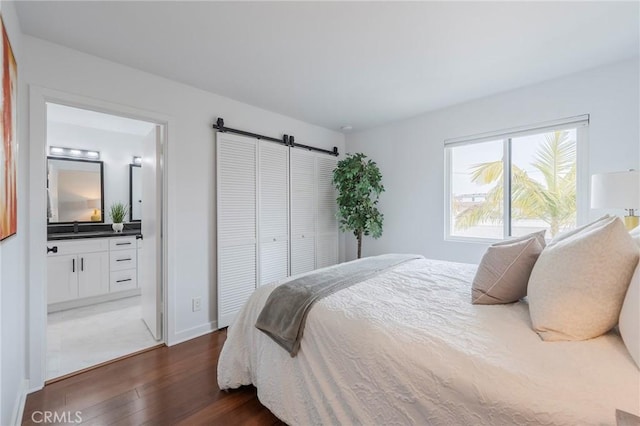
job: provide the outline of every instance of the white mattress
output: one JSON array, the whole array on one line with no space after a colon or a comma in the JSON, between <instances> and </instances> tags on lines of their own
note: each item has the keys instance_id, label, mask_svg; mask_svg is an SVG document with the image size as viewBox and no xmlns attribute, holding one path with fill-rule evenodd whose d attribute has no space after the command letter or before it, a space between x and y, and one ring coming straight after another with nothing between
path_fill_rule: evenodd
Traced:
<instances>
[{"instance_id":1,"label":"white mattress","mask_svg":"<svg viewBox=\"0 0 640 426\"><path fill-rule=\"evenodd\" d=\"M615 424L615 408L640 415L640 373L617 334L613 332L592 340L580 342L543 342L532 330L526 303L488 306L470 304L471 282L477 266L421 259L406 263L380 276L336 293L318 302L309 312L299 355L294 358L255 327L256 318L274 285L258 288L230 328L218 363L218 383L223 390L253 384L257 387L260 401L282 420L291 425L329 424L444 425L462 424L487 425L527 424L558 425L586 425Z\"/></svg>"}]
</instances>

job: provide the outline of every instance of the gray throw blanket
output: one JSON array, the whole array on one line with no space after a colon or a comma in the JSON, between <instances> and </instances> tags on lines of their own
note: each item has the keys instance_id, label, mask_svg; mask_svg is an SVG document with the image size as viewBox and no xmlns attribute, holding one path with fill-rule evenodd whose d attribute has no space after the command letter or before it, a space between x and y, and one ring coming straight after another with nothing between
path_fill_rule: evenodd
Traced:
<instances>
[{"instance_id":1,"label":"gray throw blanket","mask_svg":"<svg viewBox=\"0 0 640 426\"><path fill-rule=\"evenodd\" d=\"M307 315L313 304L322 298L348 287L376 276L392 268L408 261L423 257L418 255L396 254L387 254L378 256L370 257L332 267L321 269L283 284L275 288L268 298L256 322L256 327L265 333L286 350L294 357L299 350Z\"/></svg>"}]
</instances>

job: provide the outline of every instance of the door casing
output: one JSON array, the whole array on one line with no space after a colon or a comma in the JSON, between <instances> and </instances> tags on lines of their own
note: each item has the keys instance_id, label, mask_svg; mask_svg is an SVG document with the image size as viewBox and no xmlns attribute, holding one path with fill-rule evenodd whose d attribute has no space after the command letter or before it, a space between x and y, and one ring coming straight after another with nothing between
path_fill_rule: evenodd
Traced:
<instances>
[{"instance_id":1,"label":"door casing","mask_svg":"<svg viewBox=\"0 0 640 426\"><path fill-rule=\"evenodd\" d=\"M29 189L30 201L28 211L29 228L26 254L28 270L27 280L28 290L27 302L28 322L28 341L28 393L42 389L45 383L46 373L47 282L46 251L46 215L41 212L46 212L46 103L53 103L105 113L154 123L163 127L161 149L157 154L161 157L162 206L160 214L161 227L162 277L162 322L162 343L170 344L172 306L168 297L172 280L168 279L168 268L169 250L166 237L168 233L168 190L167 157L169 150L169 136L171 129L175 129L175 123L172 117L163 114L37 86L29 84Z\"/></svg>"}]
</instances>

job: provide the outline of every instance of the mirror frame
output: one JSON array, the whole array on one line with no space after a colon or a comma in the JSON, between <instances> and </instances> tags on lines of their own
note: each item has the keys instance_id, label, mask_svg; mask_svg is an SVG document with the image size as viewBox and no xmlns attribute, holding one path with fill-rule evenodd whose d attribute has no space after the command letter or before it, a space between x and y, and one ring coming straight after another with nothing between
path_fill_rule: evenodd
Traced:
<instances>
[{"instance_id":1,"label":"mirror frame","mask_svg":"<svg viewBox=\"0 0 640 426\"><path fill-rule=\"evenodd\" d=\"M129 221L130 223L137 222L141 222L141 219L133 219L133 169L134 167L138 168L142 168L140 164L135 164L131 163L129 166Z\"/></svg>"},{"instance_id":2,"label":"mirror frame","mask_svg":"<svg viewBox=\"0 0 640 426\"><path fill-rule=\"evenodd\" d=\"M49 188L49 160L57 160L78 162L99 164L100 168L100 182L101 204L101 221L80 221L58 222L50 222L50 218L47 217L47 225L61 225L78 223L89 224L93 224L104 223L105 210L104 205L104 162L99 160L91 160L79 159L63 157L51 156L47 156L47 191Z\"/></svg>"}]
</instances>

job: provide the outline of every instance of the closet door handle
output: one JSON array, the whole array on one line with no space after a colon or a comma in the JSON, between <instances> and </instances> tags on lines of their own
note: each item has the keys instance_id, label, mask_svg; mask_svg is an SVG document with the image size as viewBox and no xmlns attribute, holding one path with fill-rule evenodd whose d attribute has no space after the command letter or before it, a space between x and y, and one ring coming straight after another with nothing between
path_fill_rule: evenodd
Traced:
<instances>
[{"instance_id":1,"label":"closet door handle","mask_svg":"<svg viewBox=\"0 0 640 426\"><path fill-rule=\"evenodd\" d=\"M116 259L117 262L126 261L130 261L133 259L131 258L124 258L122 259Z\"/></svg>"},{"instance_id":2,"label":"closet door handle","mask_svg":"<svg viewBox=\"0 0 640 426\"><path fill-rule=\"evenodd\" d=\"M84 259L82 256L81 261L81 271L84 271Z\"/></svg>"},{"instance_id":3,"label":"closet door handle","mask_svg":"<svg viewBox=\"0 0 640 426\"><path fill-rule=\"evenodd\" d=\"M58 252L58 247L56 246L51 247L51 248L47 246L47 254L51 252L56 253Z\"/></svg>"},{"instance_id":4,"label":"closet door handle","mask_svg":"<svg viewBox=\"0 0 640 426\"><path fill-rule=\"evenodd\" d=\"M75 258L73 258L72 261L72 272L76 273L74 272L76 272L75 269Z\"/></svg>"}]
</instances>

